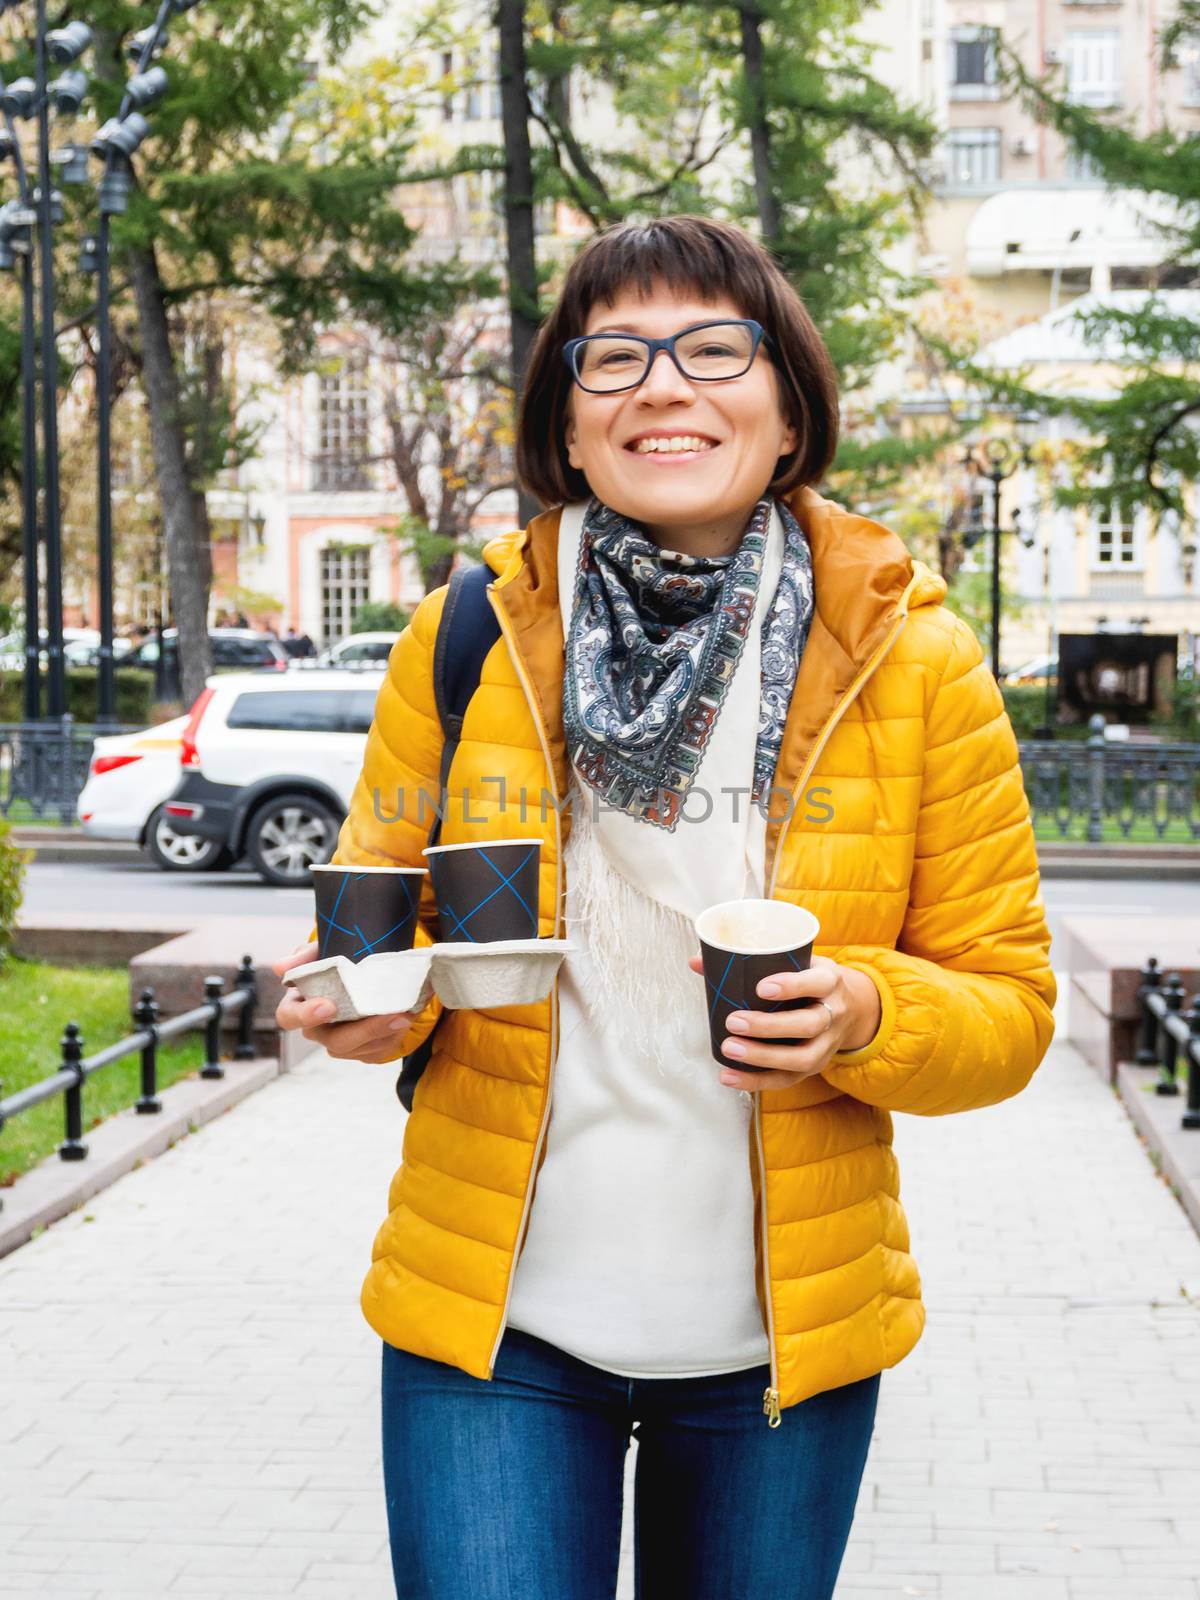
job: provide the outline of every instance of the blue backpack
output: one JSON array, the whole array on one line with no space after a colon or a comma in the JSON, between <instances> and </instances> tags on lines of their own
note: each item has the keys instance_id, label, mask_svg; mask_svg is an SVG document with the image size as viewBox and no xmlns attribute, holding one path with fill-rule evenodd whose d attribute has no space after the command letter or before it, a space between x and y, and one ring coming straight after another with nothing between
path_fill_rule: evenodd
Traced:
<instances>
[{"instance_id":1,"label":"blue backpack","mask_svg":"<svg viewBox=\"0 0 1200 1600\"><path fill-rule=\"evenodd\" d=\"M499 625L485 592L494 575L486 565L453 571L436 636L433 663L435 701L444 739L440 770L438 801L428 843L436 844L440 833L441 811L448 789L450 767L461 736L466 709L480 680L483 661L499 636ZM436 1026L421 1046L403 1060L395 1091L406 1110L411 1111L414 1090L432 1055Z\"/></svg>"}]
</instances>

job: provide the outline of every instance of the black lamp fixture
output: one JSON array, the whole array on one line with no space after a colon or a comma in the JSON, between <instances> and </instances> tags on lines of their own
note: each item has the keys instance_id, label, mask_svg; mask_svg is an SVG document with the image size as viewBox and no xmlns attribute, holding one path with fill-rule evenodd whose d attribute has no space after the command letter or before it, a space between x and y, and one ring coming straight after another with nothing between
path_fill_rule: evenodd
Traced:
<instances>
[{"instance_id":1,"label":"black lamp fixture","mask_svg":"<svg viewBox=\"0 0 1200 1600\"><path fill-rule=\"evenodd\" d=\"M968 438L962 459L963 463L974 476L989 480L992 486L992 516L990 528L973 529L963 540L969 547L990 531L992 544L991 589L991 668L998 681L1000 674L1001 572L1001 546L1003 531L1001 524L1001 485L1018 471L1032 466L1032 448L1040 433L1042 420L1039 413L1026 409L1015 417L1013 436L997 436L987 439ZM1018 518L1014 515L1014 530L1020 538ZM1034 540L1021 539L1028 549Z\"/></svg>"}]
</instances>

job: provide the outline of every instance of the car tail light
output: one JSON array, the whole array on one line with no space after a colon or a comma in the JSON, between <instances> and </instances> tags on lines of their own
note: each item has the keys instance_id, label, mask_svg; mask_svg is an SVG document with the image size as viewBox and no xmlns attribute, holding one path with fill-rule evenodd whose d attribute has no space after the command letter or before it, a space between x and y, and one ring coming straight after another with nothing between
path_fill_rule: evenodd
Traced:
<instances>
[{"instance_id":1,"label":"car tail light","mask_svg":"<svg viewBox=\"0 0 1200 1600\"><path fill-rule=\"evenodd\" d=\"M278 671L286 671L288 668L288 659L276 659L273 663L274 669Z\"/></svg>"},{"instance_id":2,"label":"car tail light","mask_svg":"<svg viewBox=\"0 0 1200 1600\"><path fill-rule=\"evenodd\" d=\"M90 762L89 777L95 777L110 772L140 761L143 756L139 753L128 753L95 757Z\"/></svg>"},{"instance_id":3,"label":"car tail light","mask_svg":"<svg viewBox=\"0 0 1200 1600\"><path fill-rule=\"evenodd\" d=\"M203 805L184 802L167 802L163 809L168 815L182 819L197 819L203 816L204 809Z\"/></svg>"},{"instance_id":4,"label":"car tail light","mask_svg":"<svg viewBox=\"0 0 1200 1600\"><path fill-rule=\"evenodd\" d=\"M181 766L185 769L195 769L200 767L200 759L196 743L196 739L201 721L213 696L214 691L210 688L205 688L192 706L188 721L181 735L180 748L180 756Z\"/></svg>"}]
</instances>

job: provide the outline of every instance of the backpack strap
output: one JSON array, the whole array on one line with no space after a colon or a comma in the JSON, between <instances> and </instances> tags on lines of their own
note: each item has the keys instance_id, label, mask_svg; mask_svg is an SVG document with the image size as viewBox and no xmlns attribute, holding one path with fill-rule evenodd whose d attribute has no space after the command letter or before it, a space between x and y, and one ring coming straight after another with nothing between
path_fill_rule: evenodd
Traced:
<instances>
[{"instance_id":1,"label":"backpack strap","mask_svg":"<svg viewBox=\"0 0 1200 1600\"><path fill-rule=\"evenodd\" d=\"M433 661L433 685L437 710L443 733L438 802L429 835L430 845L438 842L451 765L461 737L466 711L480 680L483 662L499 635L499 625L486 593L494 575L486 565L456 569L451 575L435 641ZM431 1057L436 1026L423 1043L403 1060L395 1091L407 1111L411 1111L413 1092Z\"/></svg>"}]
</instances>

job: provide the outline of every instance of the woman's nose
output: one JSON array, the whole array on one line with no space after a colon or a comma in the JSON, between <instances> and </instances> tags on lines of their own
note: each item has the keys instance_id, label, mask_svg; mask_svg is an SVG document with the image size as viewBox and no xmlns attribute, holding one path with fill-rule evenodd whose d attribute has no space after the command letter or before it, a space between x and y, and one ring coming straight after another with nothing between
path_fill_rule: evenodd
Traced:
<instances>
[{"instance_id":1,"label":"woman's nose","mask_svg":"<svg viewBox=\"0 0 1200 1600\"><path fill-rule=\"evenodd\" d=\"M654 352L650 368L636 393L659 397L691 393L691 385L679 370L667 350L659 350Z\"/></svg>"}]
</instances>

